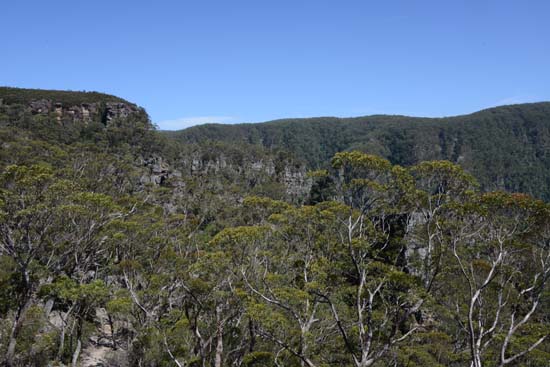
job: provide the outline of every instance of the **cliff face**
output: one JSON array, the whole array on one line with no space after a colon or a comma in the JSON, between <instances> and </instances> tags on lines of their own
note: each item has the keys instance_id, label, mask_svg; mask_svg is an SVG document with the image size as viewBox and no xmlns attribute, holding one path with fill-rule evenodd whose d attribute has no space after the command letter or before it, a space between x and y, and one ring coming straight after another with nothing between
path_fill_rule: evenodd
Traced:
<instances>
[{"instance_id":1,"label":"cliff face","mask_svg":"<svg viewBox=\"0 0 550 367\"><path fill-rule=\"evenodd\" d=\"M79 105L67 106L60 102L56 102L51 100L42 99L30 102L28 106L29 110L32 114L39 114L46 115L53 114L58 122L68 120L72 122L81 122L86 123L92 121L99 121L103 123L108 123L117 118L126 118L132 114L141 112L141 109L134 105L118 102L94 103L82 103Z\"/></svg>"},{"instance_id":2,"label":"cliff face","mask_svg":"<svg viewBox=\"0 0 550 367\"><path fill-rule=\"evenodd\" d=\"M198 153L182 158L180 164L192 175L206 175L217 174L230 178L235 181L242 180L246 185L252 189L257 186L268 184L270 182L275 182L281 184L284 188L286 196L295 200L305 197L309 192L311 188L311 181L306 175L306 169L305 165L299 164L289 159L282 161L277 161L274 156L256 157L252 155L244 157L236 161L226 154L222 153L213 157L206 158Z\"/></svg>"},{"instance_id":3,"label":"cliff face","mask_svg":"<svg viewBox=\"0 0 550 367\"><path fill-rule=\"evenodd\" d=\"M290 200L296 202L301 202L307 198L311 189L312 183L311 179L307 177L305 165L298 164L290 160L281 162L270 156L258 157L247 155L237 160L224 152L204 154L204 151L197 151L190 153L182 153L178 159L170 163L160 156L152 156L140 159L140 164L143 168L143 173L140 178L140 184L172 188L174 195L179 196L192 179L211 185L212 192L224 192L229 195L230 188L236 186L244 189L244 192L256 192L260 194L266 190L273 194L279 193Z\"/></svg>"},{"instance_id":4,"label":"cliff face","mask_svg":"<svg viewBox=\"0 0 550 367\"><path fill-rule=\"evenodd\" d=\"M106 124L118 118L126 118L134 114L146 115L143 108L117 97L95 92L46 91L40 90L0 87L0 109L9 115L20 115L26 113L33 115L42 115L55 119L58 123L67 122L86 123L94 121Z\"/></svg>"}]
</instances>

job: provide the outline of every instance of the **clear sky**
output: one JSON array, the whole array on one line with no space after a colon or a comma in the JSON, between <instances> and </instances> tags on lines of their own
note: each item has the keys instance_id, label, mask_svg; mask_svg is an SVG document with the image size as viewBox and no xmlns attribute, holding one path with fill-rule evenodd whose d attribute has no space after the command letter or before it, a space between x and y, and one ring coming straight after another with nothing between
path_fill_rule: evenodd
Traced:
<instances>
[{"instance_id":1,"label":"clear sky","mask_svg":"<svg viewBox=\"0 0 550 367\"><path fill-rule=\"evenodd\" d=\"M161 128L174 129L205 122L254 122L286 117L329 116L352 116L383 113L425 116L445 116L472 112L493 105L550 100L550 0L405 0L401 1L385 0L194 0L109 0L5 0L0 8L0 85L50 89L92 90L115 94L143 106Z\"/></svg>"}]
</instances>

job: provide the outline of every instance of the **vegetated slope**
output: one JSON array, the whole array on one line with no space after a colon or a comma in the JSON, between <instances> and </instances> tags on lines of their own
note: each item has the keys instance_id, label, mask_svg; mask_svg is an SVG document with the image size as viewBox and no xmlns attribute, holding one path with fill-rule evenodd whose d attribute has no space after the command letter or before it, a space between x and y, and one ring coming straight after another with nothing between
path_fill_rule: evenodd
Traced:
<instances>
[{"instance_id":1,"label":"vegetated slope","mask_svg":"<svg viewBox=\"0 0 550 367\"><path fill-rule=\"evenodd\" d=\"M213 197L220 192L233 193L237 199L251 193L281 199L289 197L297 201L305 200L309 192L309 182L306 177L305 164L296 160L286 152L269 150L257 145L202 142L184 144L167 138L156 131L144 109L121 98L96 92L55 91L0 87L0 169L12 164L45 163L56 167L79 166L74 160L98 161L97 166L105 166L112 163L113 179L118 175L126 177L133 191L144 190L146 186L168 189L176 187L207 193ZM90 175L89 179L91 186L103 181L97 176Z\"/></svg>"},{"instance_id":2,"label":"vegetated slope","mask_svg":"<svg viewBox=\"0 0 550 367\"><path fill-rule=\"evenodd\" d=\"M502 189L527 193L550 201L550 103L544 102L496 107L467 115L443 118L424 118L401 116L380 115L351 118L339 118L329 117L302 119L288 119L255 124L224 125L212 124L197 126L181 131L166 134L182 142L219 141L231 143L243 142L262 145L267 148L282 148L307 161L311 168L325 167L336 151L358 150L383 156L393 163L406 166L427 160L448 160L458 163L477 178L485 190Z\"/></svg>"},{"instance_id":3,"label":"vegetated slope","mask_svg":"<svg viewBox=\"0 0 550 367\"><path fill-rule=\"evenodd\" d=\"M0 99L6 104L27 104L39 100L51 100L67 106L78 105L84 103L116 102L119 103L133 104L119 97L93 91L88 92L84 91L49 90L39 89L32 89L8 87L0 87Z\"/></svg>"}]
</instances>

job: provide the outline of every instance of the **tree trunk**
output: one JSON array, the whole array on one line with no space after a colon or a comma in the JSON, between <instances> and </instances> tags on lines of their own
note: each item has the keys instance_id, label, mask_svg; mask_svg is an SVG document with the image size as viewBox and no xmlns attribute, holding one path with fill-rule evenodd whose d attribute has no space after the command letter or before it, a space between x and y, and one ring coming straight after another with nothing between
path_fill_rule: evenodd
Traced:
<instances>
[{"instance_id":1,"label":"tree trunk","mask_svg":"<svg viewBox=\"0 0 550 367\"><path fill-rule=\"evenodd\" d=\"M249 349L249 353L253 352L254 350L256 339L256 338L253 321L251 320L249 320L249 330L250 338Z\"/></svg>"},{"instance_id":2,"label":"tree trunk","mask_svg":"<svg viewBox=\"0 0 550 367\"><path fill-rule=\"evenodd\" d=\"M44 312L47 318L50 314L54 305L54 300L53 298L49 298L46 302L44 308Z\"/></svg>"},{"instance_id":3,"label":"tree trunk","mask_svg":"<svg viewBox=\"0 0 550 367\"><path fill-rule=\"evenodd\" d=\"M113 320L110 314L108 314L108 320L110 328L112 342L113 344L113 349L116 350L117 350L117 346L115 334L115 328Z\"/></svg>"},{"instance_id":4,"label":"tree trunk","mask_svg":"<svg viewBox=\"0 0 550 367\"><path fill-rule=\"evenodd\" d=\"M57 360L60 361L61 361L63 353L64 348L65 336L65 332L66 328L64 324L61 331L60 339L60 343L57 356Z\"/></svg>"},{"instance_id":5,"label":"tree trunk","mask_svg":"<svg viewBox=\"0 0 550 367\"><path fill-rule=\"evenodd\" d=\"M81 349L81 342L80 337L77 342L77 345L75 350L73 354L72 361L72 367L77 367L77 364L79 356Z\"/></svg>"},{"instance_id":6,"label":"tree trunk","mask_svg":"<svg viewBox=\"0 0 550 367\"><path fill-rule=\"evenodd\" d=\"M78 319L77 328L77 342L75 350L72 357L72 362L71 366L73 367L77 367L77 364L79 356L81 351L82 345L81 338L82 340L82 326L83 328L82 322L83 322L81 318Z\"/></svg>"},{"instance_id":7,"label":"tree trunk","mask_svg":"<svg viewBox=\"0 0 550 367\"><path fill-rule=\"evenodd\" d=\"M19 307L15 316L10 334L8 347L5 358L5 364L7 367L11 367L14 365L15 351L17 343L17 339L21 326L22 320L27 310L30 306L32 302L30 296L23 305Z\"/></svg>"},{"instance_id":8,"label":"tree trunk","mask_svg":"<svg viewBox=\"0 0 550 367\"><path fill-rule=\"evenodd\" d=\"M68 321L72 312L74 305L69 308L69 309L64 316L61 313L60 315L62 323L60 338L59 349L58 348L57 360L61 362L62 359L64 348L66 332Z\"/></svg>"},{"instance_id":9,"label":"tree trunk","mask_svg":"<svg viewBox=\"0 0 550 367\"><path fill-rule=\"evenodd\" d=\"M10 339L5 359L6 366L8 367L12 367L13 365L13 361L15 354L16 341L16 337L14 336L13 335L13 331L11 336L10 334Z\"/></svg>"},{"instance_id":10,"label":"tree trunk","mask_svg":"<svg viewBox=\"0 0 550 367\"><path fill-rule=\"evenodd\" d=\"M215 367L220 367L222 366L223 354L223 325L221 319L221 306L217 306L216 310L217 326L217 340L215 360Z\"/></svg>"}]
</instances>

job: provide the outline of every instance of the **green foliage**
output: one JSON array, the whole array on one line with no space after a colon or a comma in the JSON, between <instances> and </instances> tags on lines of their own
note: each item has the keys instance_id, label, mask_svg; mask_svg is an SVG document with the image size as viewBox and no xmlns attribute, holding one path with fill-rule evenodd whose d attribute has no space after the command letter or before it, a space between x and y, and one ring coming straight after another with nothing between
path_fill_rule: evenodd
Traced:
<instances>
[{"instance_id":1,"label":"green foliage","mask_svg":"<svg viewBox=\"0 0 550 367\"><path fill-rule=\"evenodd\" d=\"M445 118L419 118L415 117L380 115L341 119L325 117L321 118L279 120L260 124L204 125L166 134L177 140L188 143L207 141L224 142L233 144L252 143L271 149L283 149L306 161L311 169L326 168L331 158L338 152L357 150L381 156L395 164L410 166L426 161L447 160L459 165L478 179L484 190L504 189L510 191L527 193L546 200L550 199L548 180L550 176L550 158L544 148L550 140L549 118L550 103L534 103L493 108L467 115Z\"/></svg>"},{"instance_id":2,"label":"green foliage","mask_svg":"<svg viewBox=\"0 0 550 367\"><path fill-rule=\"evenodd\" d=\"M247 354L243 357L243 366L250 367L257 367L261 366L264 367L268 367L275 366L274 362L274 358L271 352L265 352L257 351L259 352L254 352Z\"/></svg>"},{"instance_id":3,"label":"green foliage","mask_svg":"<svg viewBox=\"0 0 550 367\"><path fill-rule=\"evenodd\" d=\"M155 131L144 112L117 119L69 124L47 115L29 113L28 104L40 97L65 104L123 102L105 95L0 89L0 279L0 363L12 366L67 365L100 345L114 356L106 364L153 366L397 366L471 366L476 352L483 366L499 365L502 359L530 350L507 365L543 366L548 360L550 313L550 206L525 194L479 191L493 185L509 189L518 183L545 195L546 186L533 186L517 174L528 161L502 153L496 141L505 142L514 154L532 154L535 182L546 174L546 156L529 150L546 139L539 132L548 113L546 103L502 108L447 120L381 116L352 119L289 120L256 125L198 127L176 134L183 144ZM516 144L527 139L534 144L524 149ZM314 171L305 174L305 160ZM481 337L478 350L472 340ZM509 326L526 318L516 329ZM495 138L489 148L486 137ZM480 187L470 173L481 179Z\"/></svg>"},{"instance_id":4,"label":"green foliage","mask_svg":"<svg viewBox=\"0 0 550 367\"><path fill-rule=\"evenodd\" d=\"M67 106L79 105L83 103L114 102L129 103L121 98L101 93L95 92L67 91L46 90L38 89L29 89L6 87L0 87L0 99L2 99L4 104L20 104L25 105L31 102L43 99L52 100Z\"/></svg>"}]
</instances>

